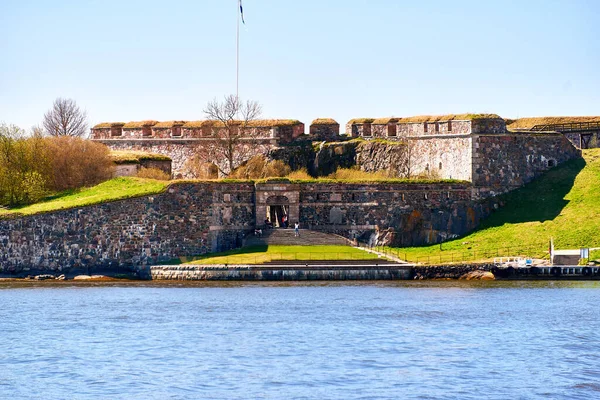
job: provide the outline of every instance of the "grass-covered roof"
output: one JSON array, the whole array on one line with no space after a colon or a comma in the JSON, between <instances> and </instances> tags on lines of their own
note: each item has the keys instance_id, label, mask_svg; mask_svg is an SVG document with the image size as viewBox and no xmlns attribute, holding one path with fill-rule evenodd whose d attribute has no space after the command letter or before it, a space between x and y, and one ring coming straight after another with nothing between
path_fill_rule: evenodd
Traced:
<instances>
[{"instance_id":1,"label":"grass-covered roof","mask_svg":"<svg viewBox=\"0 0 600 400\"><path fill-rule=\"evenodd\" d=\"M338 122L331 118L319 118L312 121L311 125L327 125L338 124L339 126Z\"/></svg>"},{"instance_id":2,"label":"grass-covered roof","mask_svg":"<svg viewBox=\"0 0 600 400\"><path fill-rule=\"evenodd\" d=\"M536 117L520 118L512 121L507 127L510 129L529 129L537 125L560 124L568 123L585 122L600 122L600 116L558 116L556 117Z\"/></svg>"},{"instance_id":3,"label":"grass-covered roof","mask_svg":"<svg viewBox=\"0 0 600 400\"><path fill-rule=\"evenodd\" d=\"M142 161L171 161L171 158L165 155L155 153L151 153L134 151L116 151L114 150L109 153L114 163L119 164L138 164Z\"/></svg>"},{"instance_id":4,"label":"grass-covered roof","mask_svg":"<svg viewBox=\"0 0 600 400\"><path fill-rule=\"evenodd\" d=\"M144 127L150 127L162 129L167 129L176 126L182 126L186 128L201 128L207 126L223 126L223 124L217 121L204 120L192 121L183 121L179 120L165 121L160 122L152 120L145 120L147 121L116 122L105 122L95 125L92 129L104 129L119 126L131 129L140 129ZM248 126L253 127L279 127L300 125L301 121L294 119L265 119L263 120L257 120L249 121ZM242 124L242 121L234 121L239 124Z\"/></svg>"},{"instance_id":5,"label":"grass-covered roof","mask_svg":"<svg viewBox=\"0 0 600 400\"><path fill-rule=\"evenodd\" d=\"M358 118L352 119L347 123L352 124L366 124L370 123L380 125L397 122L400 123L416 123L435 122L455 120L466 120L489 119L501 119L500 115L494 114L450 114L446 115L426 115L407 117L398 117L368 118Z\"/></svg>"},{"instance_id":6,"label":"grass-covered roof","mask_svg":"<svg viewBox=\"0 0 600 400\"><path fill-rule=\"evenodd\" d=\"M123 128L130 129L140 129L146 127L151 127L157 124L159 122L157 121L151 120L147 120L145 121L132 121L125 124L124 124Z\"/></svg>"},{"instance_id":7,"label":"grass-covered roof","mask_svg":"<svg viewBox=\"0 0 600 400\"><path fill-rule=\"evenodd\" d=\"M427 122L430 123L443 121L460 120L466 120L466 121L482 119L502 119L499 115L495 114L450 114L446 115L427 115L408 117L400 118L398 123L423 123Z\"/></svg>"},{"instance_id":8,"label":"grass-covered roof","mask_svg":"<svg viewBox=\"0 0 600 400\"><path fill-rule=\"evenodd\" d=\"M371 123L376 119L372 118L354 118L356 119L352 119L347 123L350 124L360 124Z\"/></svg>"},{"instance_id":9,"label":"grass-covered roof","mask_svg":"<svg viewBox=\"0 0 600 400\"><path fill-rule=\"evenodd\" d=\"M372 124L377 125L386 125L390 123L394 123L399 121L401 119L397 117L385 117L383 118L378 118L373 120L372 123Z\"/></svg>"},{"instance_id":10,"label":"grass-covered roof","mask_svg":"<svg viewBox=\"0 0 600 400\"><path fill-rule=\"evenodd\" d=\"M173 120L175 121L169 121L159 122L157 123L152 127L157 128L165 128L165 129L174 127L175 126L181 126L185 125L188 121L179 121Z\"/></svg>"},{"instance_id":11,"label":"grass-covered roof","mask_svg":"<svg viewBox=\"0 0 600 400\"><path fill-rule=\"evenodd\" d=\"M105 122L97 124L91 129L108 129L114 127L122 127L127 123L121 122Z\"/></svg>"}]
</instances>

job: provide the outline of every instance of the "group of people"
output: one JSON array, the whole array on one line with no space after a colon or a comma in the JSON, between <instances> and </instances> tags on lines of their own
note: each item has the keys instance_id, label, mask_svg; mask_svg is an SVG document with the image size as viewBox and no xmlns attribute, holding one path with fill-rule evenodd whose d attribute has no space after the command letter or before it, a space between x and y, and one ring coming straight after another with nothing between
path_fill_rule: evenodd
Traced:
<instances>
[{"instance_id":1,"label":"group of people","mask_svg":"<svg viewBox=\"0 0 600 400\"><path fill-rule=\"evenodd\" d=\"M285 215L281 218L281 227L284 228L288 228L289 226L289 222L288 217L289 216ZM271 222L268 217L264 222L265 228L266 229L273 229L274 226L272 222ZM295 236L298 237L299 235L299 223L295 221L294 228ZM255 229L255 236L259 236L258 237L262 236L262 229Z\"/></svg>"}]
</instances>

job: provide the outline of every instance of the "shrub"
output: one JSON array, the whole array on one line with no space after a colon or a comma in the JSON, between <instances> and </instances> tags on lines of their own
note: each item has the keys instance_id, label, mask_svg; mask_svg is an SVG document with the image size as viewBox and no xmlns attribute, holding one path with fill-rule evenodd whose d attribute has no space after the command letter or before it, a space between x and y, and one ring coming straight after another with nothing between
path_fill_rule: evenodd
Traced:
<instances>
[{"instance_id":1,"label":"shrub","mask_svg":"<svg viewBox=\"0 0 600 400\"><path fill-rule=\"evenodd\" d=\"M411 176L411 179L416 180L437 180L441 179L439 172L440 171L434 170L430 170L432 171L424 171L414 176Z\"/></svg>"},{"instance_id":2,"label":"shrub","mask_svg":"<svg viewBox=\"0 0 600 400\"><path fill-rule=\"evenodd\" d=\"M290 172L287 176L288 179L293 180L310 180L315 179L309 174L308 173L306 168L302 168L302 169Z\"/></svg>"},{"instance_id":3,"label":"shrub","mask_svg":"<svg viewBox=\"0 0 600 400\"><path fill-rule=\"evenodd\" d=\"M15 126L0 124L0 205L15 206L29 204L38 201L51 192L78 188L97 184L112 177L114 167L109 155L109 151L107 147L101 144L74 137L66 136L44 138L34 132L32 136L26 137L23 130Z\"/></svg>"},{"instance_id":4,"label":"shrub","mask_svg":"<svg viewBox=\"0 0 600 400\"><path fill-rule=\"evenodd\" d=\"M195 155L187 160L184 166L185 173L190 176L196 179L219 179L219 169L215 164L204 161L202 157Z\"/></svg>"},{"instance_id":5,"label":"shrub","mask_svg":"<svg viewBox=\"0 0 600 400\"><path fill-rule=\"evenodd\" d=\"M291 171L290 167L280 160L275 160L269 161L264 155L259 155L252 158L232 172L228 177L235 179L257 179L275 177L284 177L290 173Z\"/></svg>"},{"instance_id":6,"label":"shrub","mask_svg":"<svg viewBox=\"0 0 600 400\"><path fill-rule=\"evenodd\" d=\"M138 171L137 176L138 178L142 178L160 180L170 180L170 175L163 171L163 170L156 168L142 168Z\"/></svg>"},{"instance_id":7,"label":"shrub","mask_svg":"<svg viewBox=\"0 0 600 400\"><path fill-rule=\"evenodd\" d=\"M91 186L109 179L113 176L114 166L108 148L102 144L78 138L68 137L54 137L46 139L46 144L51 161L52 168L51 185L52 189L58 191L79 188L85 186Z\"/></svg>"},{"instance_id":8,"label":"shrub","mask_svg":"<svg viewBox=\"0 0 600 400\"><path fill-rule=\"evenodd\" d=\"M344 168L340 168L335 172L326 177L330 179L343 180L368 180L372 181L381 180L387 180L391 177L387 173L383 171L373 172L367 172L357 169L353 168L349 169Z\"/></svg>"}]
</instances>

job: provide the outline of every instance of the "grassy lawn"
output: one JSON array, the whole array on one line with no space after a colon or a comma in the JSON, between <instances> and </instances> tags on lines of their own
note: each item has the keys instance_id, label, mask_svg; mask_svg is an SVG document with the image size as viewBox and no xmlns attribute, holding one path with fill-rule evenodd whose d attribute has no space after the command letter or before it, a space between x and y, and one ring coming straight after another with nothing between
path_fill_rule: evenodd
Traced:
<instances>
[{"instance_id":1,"label":"grassy lawn","mask_svg":"<svg viewBox=\"0 0 600 400\"><path fill-rule=\"evenodd\" d=\"M315 260L358 260L377 259L376 255L348 246L294 246L272 245L270 246L256 246L233 250L226 252L213 254L209 256L193 259L181 259L180 262L185 263L208 265L215 264L261 264L266 262L284 260L296 260L300 261Z\"/></svg>"},{"instance_id":2,"label":"grassy lawn","mask_svg":"<svg viewBox=\"0 0 600 400\"><path fill-rule=\"evenodd\" d=\"M111 201L135 197L162 192L170 182L126 177L115 178L92 187L58 193L45 199L44 201L20 208L4 209L0 208L0 216L11 215L29 215L46 212L85 206Z\"/></svg>"},{"instance_id":3,"label":"grassy lawn","mask_svg":"<svg viewBox=\"0 0 600 400\"><path fill-rule=\"evenodd\" d=\"M506 255L541 256L546 255L550 238L554 238L555 248L560 249L586 247L600 247L600 149L584 150L584 159L571 161L554 169L527 186L503 196L505 205L484 221L478 230L464 237L444 243L440 251L440 245L397 249L389 249L410 261L427 262L428 257L433 262L443 262L486 259Z\"/></svg>"}]
</instances>

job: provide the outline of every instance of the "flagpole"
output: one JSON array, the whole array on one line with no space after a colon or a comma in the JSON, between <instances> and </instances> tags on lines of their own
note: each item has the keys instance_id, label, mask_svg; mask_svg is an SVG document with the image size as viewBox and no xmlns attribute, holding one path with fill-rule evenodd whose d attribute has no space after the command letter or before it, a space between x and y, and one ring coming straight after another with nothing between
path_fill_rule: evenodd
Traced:
<instances>
[{"instance_id":1,"label":"flagpole","mask_svg":"<svg viewBox=\"0 0 600 400\"><path fill-rule=\"evenodd\" d=\"M240 102L239 101L239 33L240 11L240 0L237 0L236 10L237 20L237 24L236 47L236 101Z\"/></svg>"}]
</instances>

